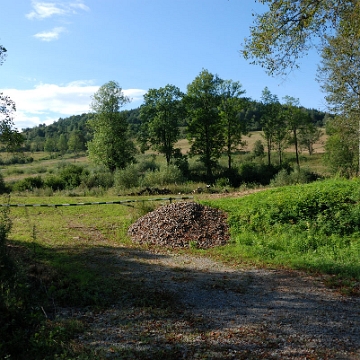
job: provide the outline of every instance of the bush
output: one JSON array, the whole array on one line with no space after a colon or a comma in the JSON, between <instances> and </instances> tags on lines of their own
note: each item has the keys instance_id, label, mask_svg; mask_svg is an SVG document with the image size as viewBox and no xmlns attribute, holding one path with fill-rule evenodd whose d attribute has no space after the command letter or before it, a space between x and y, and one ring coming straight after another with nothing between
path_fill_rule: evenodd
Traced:
<instances>
[{"instance_id":1,"label":"bush","mask_svg":"<svg viewBox=\"0 0 360 360\"><path fill-rule=\"evenodd\" d=\"M2 174L0 174L0 194L8 193L9 191L9 190L5 183L4 178Z\"/></svg>"},{"instance_id":2,"label":"bush","mask_svg":"<svg viewBox=\"0 0 360 360\"><path fill-rule=\"evenodd\" d=\"M265 154L264 146L261 140L256 140L254 144L253 151L253 153L255 157L263 157Z\"/></svg>"},{"instance_id":3,"label":"bush","mask_svg":"<svg viewBox=\"0 0 360 360\"><path fill-rule=\"evenodd\" d=\"M114 176L112 173L108 172L104 172L100 173L95 173L91 174L88 176L84 177L82 181L82 185L84 185L89 189L102 187L101 188L107 189L111 188L114 184Z\"/></svg>"},{"instance_id":4,"label":"bush","mask_svg":"<svg viewBox=\"0 0 360 360\"><path fill-rule=\"evenodd\" d=\"M168 166L162 166L159 170L155 171L150 171L146 172L144 177L142 181L142 185L150 187L153 186L161 186L173 184L179 183L177 184L183 183L184 179L182 173L178 167L174 165L170 165Z\"/></svg>"},{"instance_id":5,"label":"bush","mask_svg":"<svg viewBox=\"0 0 360 360\"><path fill-rule=\"evenodd\" d=\"M289 171L286 169L282 169L275 175L274 179L271 180L270 185L275 186L282 186L298 184L305 184L314 181L319 180L320 176L308 170L304 169Z\"/></svg>"},{"instance_id":6,"label":"bush","mask_svg":"<svg viewBox=\"0 0 360 360\"><path fill-rule=\"evenodd\" d=\"M83 178L89 174L89 172L82 167L74 164L67 164L60 170L59 175L60 179L62 179L65 184L65 188L68 189L72 189L78 187L81 183Z\"/></svg>"},{"instance_id":7,"label":"bush","mask_svg":"<svg viewBox=\"0 0 360 360\"><path fill-rule=\"evenodd\" d=\"M12 185L12 190L15 191L32 191L35 189L39 189L43 187L44 186L44 182L42 178L39 176L35 176L37 177L28 177L23 179L16 182Z\"/></svg>"},{"instance_id":8,"label":"bush","mask_svg":"<svg viewBox=\"0 0 360 360\"><path fill-rule=\"evenodd\" d=\"M46 177L44 183L45 186L52 189L53 191L64 190L66 187L66 183L62 177L54 175L49 175L51 176Z\"/></svg>"},{"instance_id":9,"label":"bush","mask_svg":"<svg viewBox=\"0 0 360 360\"><path fill-rule=\"evenodd\" d=\"M138 169L136 165L132 164L128 166L125 169L117 170L114 175L114 182L115 186L119 188L126 189L139 186L140 182L140 178Z\"/></svg>"},{"instance_id":10,"label":"bush","mask_svg":"<svg viewBox=\"0 0 360 360\"><path fill-rule=\"evenodd\" d=\"M146 156L141 157L139 161L136 165L137 171L140 173L144 173L148 171L152 171L159 170L159 166L160 165L156 164L155 158L156 159L155 155L149 155L151 156L144 155Z\"/></svg>"},{"instance_id":11,"label":"bush","mask_svg":"<svg viewBox=\"0 0 360 360\"><path fill-rule=\"evenodd\" d=\"M280 168L272 165L259 164L251 163L245 163L240 165L239 169L239 173L242 183L250 183L255 184L268 185L273 177L278 172Z\"/></svg>"}]
</instances>

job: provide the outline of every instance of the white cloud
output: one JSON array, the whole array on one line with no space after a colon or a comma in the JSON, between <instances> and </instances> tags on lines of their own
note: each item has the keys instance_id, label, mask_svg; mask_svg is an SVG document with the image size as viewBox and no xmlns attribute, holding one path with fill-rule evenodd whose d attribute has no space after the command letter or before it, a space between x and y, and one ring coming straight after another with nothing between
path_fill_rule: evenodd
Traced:
<instances>
[{"instance_id":1,"label":"white cloud","mask_svg":"<svg viewBox=\"0 0 360 360\"><path fill-rule=\"evenodd\" d=\"M63 27L55 27L55 28L49 31L46 31L39 33L36 34L33 36L43 41L50 42L58 39L61 33L65 32L67 30Z\"/></svg>"},{"instance_id":2,"label":"white cloud","mask_svg":"<svg viewBox=\"0 0 360 360\"><path fill-rule=\"evenodd\" d=\"M85 5L83 1L79 0L74 2L42 2L35 0L33 0L32 3L33 10L25 16L29 19L42 19L57 15L59 16L71 14L76 14L76 8L84 11L88 11L89 7Z\"/></svg>"},{"instance_id":3,"label":"white cloud","mask_svg":"<svg viewBox=\"0 0 360 360\"><path fill-rule=\"evenodd\" d=\"M33 1L32 3L33 9L30 13L25 16L29 19L42 19L50 17L54 15L63 15L67 14L65 9L58 6L54 3L50 3Z\"/></svg>"},{"instance_id":4,"label":"white cloud","mask_svg":"<svg viewBox=\"0 0 360 360\"><path fill-rule=\"evenodd\" d=\"M77 115L89 112L91 100L91 96L99 89L99 86L93 85L91 81L75 81L66 85L46 84L40 84L31 89L24 90L12 89L0 89L0 91L9 96L15 101L16 105L15 124L19 129L23 128L36 126L43 123L50 124L62 117L67 117L73 115ZM132 99L132 103L127 107L132 108L140 106L146 91L141 89L123 89L124 94Z\"/></svg>"},{"instance_id":5,"label":"white cloud","mask_svg":"<svg viewBox=\"0 0 360 360\"><path fill-rule=\"evenodd\" d=\"M70 3L69 5L71 8L78 9L85 11L89 11L91 9L81 1L78 1L74 3Z\"/></svg>"}]
</instances>

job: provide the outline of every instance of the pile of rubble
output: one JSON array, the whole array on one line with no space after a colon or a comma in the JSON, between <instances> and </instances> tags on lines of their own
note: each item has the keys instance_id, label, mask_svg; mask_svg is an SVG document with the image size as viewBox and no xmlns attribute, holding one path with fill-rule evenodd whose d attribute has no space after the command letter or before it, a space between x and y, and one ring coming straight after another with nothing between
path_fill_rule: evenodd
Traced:
<instances>
[{"instance_id":1,"label":"pile of rubble","mask_svg":"<svg viewBox=\"0 0 360 360\"><path fill-rule=\"evenodd\" d=\"M219 210L204 206L194 202L183 202L179 203L173 203L169 205L161 207L154 211L147 214L130 226L128 233L134 242L176 248L189 246L203 249L227 244L229 237L228 226L226 220L226 214Z\"/></svg>"}]
</instances>

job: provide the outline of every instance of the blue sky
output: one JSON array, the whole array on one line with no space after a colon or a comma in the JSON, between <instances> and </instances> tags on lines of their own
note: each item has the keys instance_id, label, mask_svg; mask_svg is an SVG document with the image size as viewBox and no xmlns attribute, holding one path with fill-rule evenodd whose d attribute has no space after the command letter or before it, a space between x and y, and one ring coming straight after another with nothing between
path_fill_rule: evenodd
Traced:
<instances>
[{"instance_id":1,"label":"blue sky","mask_svg":"<svg viewBox=\"0 0 360 360\"><path fill-rule=\"evenodd\" d=\"M111 80L117 81L128 96L134 100L125 108L135 108L142 104L143 94L151 88L159 88L171 83L183 91L204 68L224 79L238 81L242 84L247 96L255 100L260 100L262 90L266 86L281 99L287 95L299 98L301 105L311 108L326 110L324 95L315 79L319 58L315 52L302 60L300 69L290 74L286 80L269 77L261 67L251 65L241 57L239 51L253 21L252 13L265 11L267 7L251 0L43 0L18 0L7 2L0 20L0 44L8 49L7 59L0 68L0 91L14 99L17 105L15 124L20 129L44 123L48 124L61 118L88 112L91 96L102 85Z\"/></svg>"}]
</instances>

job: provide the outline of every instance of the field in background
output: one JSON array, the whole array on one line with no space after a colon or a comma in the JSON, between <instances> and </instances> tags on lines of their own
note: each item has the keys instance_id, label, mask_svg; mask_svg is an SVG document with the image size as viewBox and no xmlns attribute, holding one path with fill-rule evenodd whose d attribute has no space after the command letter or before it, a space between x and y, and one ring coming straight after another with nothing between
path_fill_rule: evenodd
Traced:
<instances>
[{"instance_id":1,"label":"field in background","mask_svg":"<svg viewBox=\"0 0 360 360\"><path fill-rule=\"evenodd\" d=\"M30 156L35 160L31 163L2 166L0 169L1 173L4 177L5 181L13 182L25 178L50 173L67 163L71 163L88 167L94 166L90 162L85 153L75 157L71 154L67 154L62 157L54 158L49 157L49 154L44 152L38 152L34 153L26 153L25 156ZM322 156L324 152L324 146L327 135L323 135L319 141L314 145L315 153L311 156L304 150L300 156L301 166L311 171L317 172L322 175L327 175L326 168L322 161ZM234 166L237 166L247 160L247 153L252 151L255 141L259 140L264 141L261 132L253 132L248 136L242 138L246 141L247 145L242 151L234 155ZM190 149L190 145L187 139L182 139L174 146L182 149L181 150L183 154L188 154ZM165 157L152 151L147 151L144 155L155 155L156 161L159 165L165 165ZM285 159L288 159L295 164L294 147L290 147L285 150ZM226 167L227 163L227 159L224 154L219 162L222 166ZM272 152L272 160L276 165L277 161L277 156L276 152ZM188 160L190 164L196 162L196 157ZM138 157L140 159L144 156L140 154Z\"/></svg>"}]
</instances>

